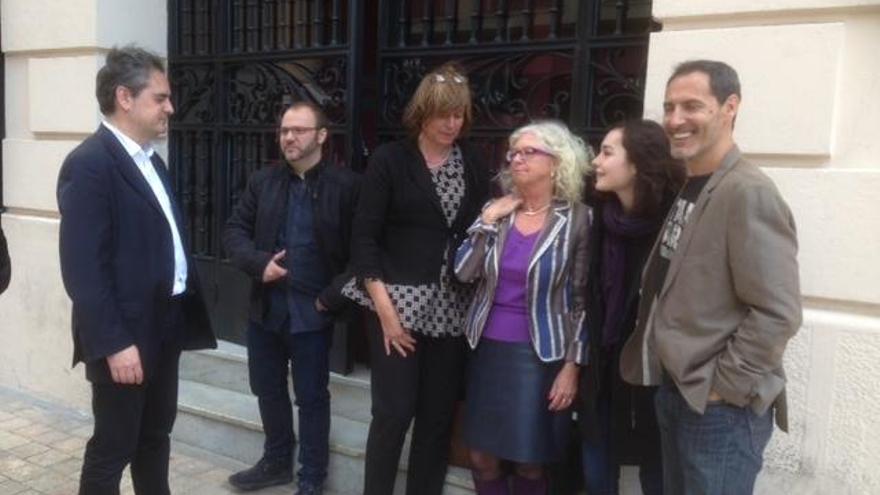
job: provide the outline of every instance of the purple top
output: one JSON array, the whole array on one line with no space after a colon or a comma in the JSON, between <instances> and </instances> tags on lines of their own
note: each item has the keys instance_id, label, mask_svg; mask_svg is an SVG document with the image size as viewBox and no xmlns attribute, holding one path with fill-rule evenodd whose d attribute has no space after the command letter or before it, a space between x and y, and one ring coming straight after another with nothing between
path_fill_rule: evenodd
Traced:
<instances>
[{"instance_id":1,"label":"purple top","mask_svg":"<svg viewBox=\"0 0 880 495\"><path fill-rule=\"evenodd\" d=\"M507 342L530 342L528 310L526 300L528 263L540 231L525 236L512 225L506 240L500 261L498 281L488 319L482 337Z\"/></svg>"}]
</instances>

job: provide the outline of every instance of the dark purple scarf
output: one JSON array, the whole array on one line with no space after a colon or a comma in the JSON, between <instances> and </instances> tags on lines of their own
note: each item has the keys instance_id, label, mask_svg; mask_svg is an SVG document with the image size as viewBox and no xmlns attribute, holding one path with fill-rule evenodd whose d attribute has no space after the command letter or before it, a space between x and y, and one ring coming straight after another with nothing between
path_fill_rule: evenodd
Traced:
<instances>
[{"instance_id":1,"label":"dark purple scarf","mask_svg":"<svg viewBox=\"0 0 880 495\"><path fill-rule=\"evenodd\" d=\"M658 229L657 219L651 219L627 216L623 211L617 198L604 202L602 218L604 233L600 271L601 277L601 286L605 309L602 336L602 346L607 348L617 343L620 337L619 323L623 316L627 287L627 246L633 241L655 234Z\"/></svg>"}]
</instances>

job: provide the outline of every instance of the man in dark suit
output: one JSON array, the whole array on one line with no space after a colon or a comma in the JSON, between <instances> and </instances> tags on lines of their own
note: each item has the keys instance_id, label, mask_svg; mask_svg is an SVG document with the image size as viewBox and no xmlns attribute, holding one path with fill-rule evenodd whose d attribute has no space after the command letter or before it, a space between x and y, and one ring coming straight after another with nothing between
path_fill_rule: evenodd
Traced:
<instances>
[{"instance_id":1,"label":"man in dark suit","mask_svg":"<svg viewBox=\"0 0 880 495\"><path fill-rule=\"evenodd\" d=\"M94 432L85 449L79 494L118 494L122 470L129 464L136 494L168 495L169 436L176 414L179 353L184 349L216 347L192 260L184 245L181 215L174 198L165 165L150 143L166 133L173 109L170 99L170 87L160 58L144 50L130 46L111 50L97 76L96 94L104 120L98 130L72 151L65 160L58 177L57 198L61 215L60 253L63 282L72 301L73 363L84 362L92 388Z\"/></svg>"},{"instance_id":2,"label":"man in dark suit","mask_svg":"<svg viewBox=\"0 0 880 495\"><path fill-rule=\"evenodd\" d=\"M228 221L224 233L224 246L232 262L253 279L250 320L247 336L250 387L258 398L260 413L266 437L263 456L256 465L231 476L228 482L240 490L253 490L273 485L289 483L292 479L292 455L294 440L292 408L288 391L288 366L292 369L294 391L298 408L300 437L298 483L297 495L321 495L327 474L329 450L330 409L328 356L334 313L344 309L347 300L341 294L341 287L350 276L343 275L348 264L351 224L356 202L358 177L348 169L333 164L322 157L322 146L328 136L327 122L322 109L308 102L297 102L283 112L278 133L280 149L287 164L265 167L252 175Z\"/></svg>"}]
</instances>

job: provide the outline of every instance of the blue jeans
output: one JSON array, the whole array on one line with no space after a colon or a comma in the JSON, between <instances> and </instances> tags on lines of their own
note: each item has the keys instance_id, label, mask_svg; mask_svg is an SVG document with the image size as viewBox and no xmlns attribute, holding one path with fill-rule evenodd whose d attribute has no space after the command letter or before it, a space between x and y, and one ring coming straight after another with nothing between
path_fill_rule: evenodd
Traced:
<instances>
[{"instance_id":1,"label":"blue jeans","mask_svg":"<svg viewBox=\"0 0 880 495\"><path fill-rule=\"evenodd\" d=\"M329 350L331 338L331 329L293 334L264 331L260 325L251 323L247 332L248 364L251 390L258 398L259 408L265 434L264 457L270 459L283 459L292 457L293 446L296 440L293 429L292 406L288 391L288 362L291 366L295 402L298 408L300 443L298 459L301 467L298 473L299 482L319 485L326 479L329 456L330 396L328 388L329 374Z\"/></svg>"},{"instance_id":2,"label":"blue jeans","mask_svg":"<svg viewBox=\"0 0 880 495\"><path fill-rule=\"evenodd\" d=\"M772 414L769 410L762 415L756 415L749 407L743 408L723 403L710 403L702 415L692 410L674 385L667 382L660 387L655 397L656 410L660 429L663 455L664 492L669 494L692 495L740 495L752 493L756 477L762 467L763 452L772 434Z\"/></svg>"}]
</instances>

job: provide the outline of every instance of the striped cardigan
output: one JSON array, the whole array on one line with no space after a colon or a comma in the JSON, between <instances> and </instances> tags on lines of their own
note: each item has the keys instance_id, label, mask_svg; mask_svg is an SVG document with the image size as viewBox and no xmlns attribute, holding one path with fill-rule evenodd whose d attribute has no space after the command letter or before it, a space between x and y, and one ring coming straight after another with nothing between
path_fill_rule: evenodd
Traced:
<instances>
[{"instance_id":1,"label":"striped cardigan","mask_svg":"<svg viewBox=\"0 0 880 495\"><path fill-rule=\"evenodd\" d=\"M531 341L536 353L543 362L550 362L563 359L585 365L587 338L585 324L586 287L588 264L588 232L592 217L592 211L584 204L555 200L529 260L527 279L527 300ZM498 281L498 268L505 241L514 221L515 212L492 225L484 224L479 216L468 230L468 236L456 253L455 272L458 279L468 283L478 281L477 291L466 319L465 332L471 348L476 348L488 319Z\"/></svg>"}]
</instances>

